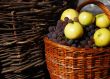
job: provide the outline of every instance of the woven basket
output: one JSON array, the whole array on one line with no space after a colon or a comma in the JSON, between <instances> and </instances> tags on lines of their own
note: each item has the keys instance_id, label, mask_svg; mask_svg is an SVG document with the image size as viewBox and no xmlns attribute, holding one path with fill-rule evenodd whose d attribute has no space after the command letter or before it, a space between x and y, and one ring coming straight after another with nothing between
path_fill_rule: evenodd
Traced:
<instances>
[{"instance_id":1,"label":"woven basket","mask_svg":"<svg viewBox=\"0 0 110 79\"><path fill-rule=\"evenodd\" d=\"M38 66L40 67L34 67L27 69L26 70L19 73L12 73L14 72L4 73L3 76L5 76L0 78L6 79L50 79L49 76L48 78L46 73L44 73L45 70L43 66ZM5 77L6 78L4 78L4 77Z\"/></svg>"},{"instance_id":2,"label":"woven basket","mask_svg":"<svg viewBox=\"0 0 110 79\"><path fill-rule=\"evenodd\" d=\"M45 49L46 55L45 53L46 59L47 67L49 71L51 79L109 79L108 76L109 71L110 67L110 48L79 48L73 47L62 45L61 45L50 40L46 37L44 39L45 45ZM80 9L84 6L88 4L95 4L97 5L104 10L104 11L108 16L110 19L110 12L107 8L107 7L102 4L101 2L97 1L89 1L85 2L79 6L77 10L80 11Z\"/></svg>"},{"instance_id":3,"label":"woven basket","mask_svg":"<svg viewBox=\"0 0 110 79\"><path fill-rule=\"evenodd\" d=\"M47 29L46 28L51 25L52 27L56 21L57 20L53 18L56 16L58 16L58 14L69 6L67 1L60 0L13 0L10 2L6 2L5 0L1 0L0 5L0 61L1 73L14 72L18 73L26 69L35 65L36 66L43 65L45 61L43 53L44 55L43 36L47 33Z\"/></svg>"}]
</instances>

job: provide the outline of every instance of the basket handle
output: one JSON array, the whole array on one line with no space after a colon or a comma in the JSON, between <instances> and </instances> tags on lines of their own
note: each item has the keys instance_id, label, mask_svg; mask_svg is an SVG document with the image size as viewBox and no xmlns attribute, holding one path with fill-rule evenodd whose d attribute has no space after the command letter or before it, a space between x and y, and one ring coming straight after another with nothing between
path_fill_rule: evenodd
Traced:
<instances>
[{"instance_id":1,"label":"basket handle","mask_svg":"<svg viewBox=\"0 0 110 79\"><path fill-rule=\"evenodd\" d=\"M81 9L85 6L89 4L94 4L101 8L103 11L108 17L110 20L110 11L102 2L95 0L90 0L92 1L89 0L85 2L84 2L78 6L76 10L77 10L79 13Z\"/></svg>"}]
</instances>

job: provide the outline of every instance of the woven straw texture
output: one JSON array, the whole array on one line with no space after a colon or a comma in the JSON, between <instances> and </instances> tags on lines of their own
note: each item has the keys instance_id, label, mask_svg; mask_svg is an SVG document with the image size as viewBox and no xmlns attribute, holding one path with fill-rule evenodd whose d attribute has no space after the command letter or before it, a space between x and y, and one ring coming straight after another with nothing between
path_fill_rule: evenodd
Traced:
<instances>
[{"instance_id":1,"label":"woven straw texture","mask_svg":"<svg viewBox=\"0 0 110 79\"><path fill-rule=\"evenodd\" d=\"M45 53L47 66L51 77L51 79L101 79L99 78L107 79L108 71L109 68L110 70L110 49L89 49L81 48L83 49L77 48L76 48L65 46L55 43L47 38L45 38L45 47L46 55Z\"/></svg>"},{"instance_id":2,"label":"woven straw texture","mask_svg":"<svg viewBox=\"0 0 110 79\"><path fill-rule=\"evenodd\" d=\"M0 0L0 69L1 73L4 74L9 73L9 75L13 75L8 72L15 73L21 73L27 69L28 69L34 66L41 66L45 63L44 52L43 36L47 33L47 30L48 26L53 26L58 18L55 19L55 17L58 17L59 13L61 12L68 7L69 7L68 2L69 1L57 0L10 0ZM13 79L11 78L13 77L7 78L10 76L4 76L8 79ZM25 79L23 78L18 78L21 79ZM28 79L30 78L28 77L27 77ZM14 79L16 79L16 78L12 78ZM42 75L42 72L41 73ZM37 79L37 76L36 77Z\"/></svg>"},{"instance_id":3,"label":"woven straw texture","mask_svg":"<svg viewBox=\"0 0 110 79\"><path fill-rule=\"evenodd\" d=\"M21 72L22 73L15 73L11 72L7 73L4 73L1 78L3 79L49 79L47 76L46 78L47 74L43 72L45 71L45 70L43 66L38 66L40 67L34 67L27 69L26 70ZM4 78L4 77L5 77L6 78Z\"/></svg>"},{"instance_id":4,"label":"woven straw texture","mask_svg":"<svg viewBox=\"0 0 110 79\"><path fill-rule=\"evenodd\" d=\"M63 45L61 45L50 40L46 37L44 38L45 46L45 50L46 54L45 55L46 59L47 67L49 71L51 79L109 79L108 76L110 68L110 48L81 48L71 47ZM91 1L88 1L80 5L77 9L79 12L81 8L88 4L89 4L93 3L97 5L104 10L104 11L108 16L110 15L110 11L101 3L98 1L94 1L95 0Z\"/></svg>"}]
</instances>

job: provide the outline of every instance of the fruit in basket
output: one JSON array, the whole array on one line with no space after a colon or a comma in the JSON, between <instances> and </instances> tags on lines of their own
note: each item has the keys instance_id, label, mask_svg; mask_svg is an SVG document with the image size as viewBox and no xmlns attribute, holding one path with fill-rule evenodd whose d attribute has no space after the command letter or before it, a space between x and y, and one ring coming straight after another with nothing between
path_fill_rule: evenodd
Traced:
<instances>
[{"instance_id":1,"label":"fruit in basket","mask_svg":"<svg viewBox=\"0 0 110 79\"><path fill-rule=\"evenodd\" d=\"M78 18L80 23L83 25L89 25L93 23L95 19L95 17L92 13L84 11L80 13Z\"/></svg>"},{"instance_id":2,"label":"fruit in basket","mask_svg":"<svg viewBox=\"0 0 110 79\"><path fill-rule=\"evenodd\" d=\"M83 34L83 29L82 25L78 22L72 22L74 23L69 23L65 26L64 31L64 35L65 33L66 38L71 39L76 39L82 36Z\"/></svg>"},{"instance_id":3,"label":"fruit in basket","mask_svg":"<svg viewBox=\"0 0 110 79\"><path fill-rule=\"evenodd\" d=\"M61 20L64 21L64 18L67 17L72 20L74 20L75 17L78 17L78 12L76 10L69 8L71 9L67 9L62 13L61 18Z\"/></svg>"},{"instance_id":4,"label":"fruit in basket","mask_svg":"<svg viewBox=\"0 0 110 79\"><path fill-rule=\"evenodd\" d=\"M48 35L49 39L60 44L70 46L81 48L91 48L104 47L102 46L107 47L109 47L110 45L110 25L109 27L110 23L108 22L110 22L108 18L104 13L100 14L98 14L95 16L90 12L84 11L78 14L78 12L76 10L72 9L66 9L62 14L60 20L59 19L55 27L50 27L49 30L50 33ZM96 22L98 27L96 27L95 20ZM102 28L101 24L102 25L104 25L102 26L107 28ZM87 27L84 27L85 26Z\"/></svg>"},{"instance_id":5,"label":"fruit in basket","mask_svg":"<svg viewBox=\"0 0 110 79\"><path fill-rule=\"evenodd\" d=\"M96 17L96 26L100 27L101 28L108 27L110 25L110 21L106 14L102 13L101 14L97 14Z\"/></svg>"},{"instance_id":6,"label":"fruit in basket","mask_svg":"<svg viewBox=\"0 0 110 79\"><path fill-rule=\"evenodd\" d=\"M98 29L94 34L93 38L96 46L97 46L101 47L106 46L110 44L110 31L106 28L100 28L102 29Z\"/></svg>"}]
</instances>

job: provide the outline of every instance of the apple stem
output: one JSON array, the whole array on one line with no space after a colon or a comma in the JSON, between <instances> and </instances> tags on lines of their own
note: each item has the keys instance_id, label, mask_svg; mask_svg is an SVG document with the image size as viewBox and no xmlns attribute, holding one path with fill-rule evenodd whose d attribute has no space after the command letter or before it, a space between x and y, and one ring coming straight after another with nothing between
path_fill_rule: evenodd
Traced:
<instances>
[{"instance_id":1,"label":"apple stem","mask_svg":"<svg viewBox=\"0 0 110 79\"><path fill-rule=\"evenodd\" d=\"M74 20L74 22L79 22L78 17L75 17Z\"/></svg>"},{"instance_id":2,"label":"apple stem","mask_svg":"<svg viewBox=\"0 0 110 79\"><path fill-rule=\"evenodd\" d=\"M100 35L102 34L98 34L98 37L102 36Z\"/></svg>"}]
</instances>

